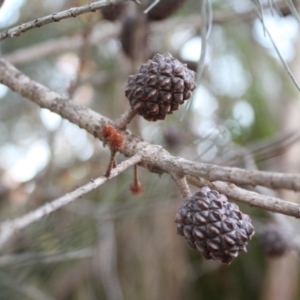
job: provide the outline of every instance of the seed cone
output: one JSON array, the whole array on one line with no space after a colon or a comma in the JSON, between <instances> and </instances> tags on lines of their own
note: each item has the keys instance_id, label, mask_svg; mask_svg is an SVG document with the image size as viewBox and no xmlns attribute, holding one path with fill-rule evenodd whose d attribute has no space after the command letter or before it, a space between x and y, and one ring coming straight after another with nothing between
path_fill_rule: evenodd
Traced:
<instances>
[{"instance_id":1,"label":"seed cone","mask_svg":"<svg viewBox=\"0 0 300 300\"><path fill-rule=\"evenodd\" d=\"M167 115L178 109L180 104L191 97L192 92L196 86L194 81L195 77L195 73L189 69L175 58L169 53L162 54L157 54L145 64L142 65L135 75L130 75L125 91L125 95L129 100L132 108L137 110L137 113L144 117L146 120L153 121L161 120L165 119Z\"/></svg>"},{"instance_id":2,"label":"seed cone","mask_svg":"<svg viewBox=\"0 0 300 300\"><path fill-rule=\"evenodd\" d=\"M129 14L124 18L122 25L120 35L120 40L123 51L128 58L134 59L136 55L135 51L143 51L146 57L150 57L147 55L148 49L147 44L149 32L148 31L148 24L146 19L143 15ZM138 41L138 45L135 46L136 40L136 35L140 35L142 32L142 38Z\"/></svg>"},{"instance_id":3,"label":"seed cone","mask_svg":"<svg viewBox=\"0 0 300 300\"><path fill-rule=\"evenodd\" d=\"M125 9L125 3L117 3L117 4L110 6L106 6L101 9L102 15L105 20L111 21L115 21L120 18L122 14Z\"/></svg>"},{"instance_id":4,"label":"seed cone","mask_svg":"<svg viewBox=\"0 0 300 300\"><path fill-rule=\"evenodd\" d=\"M241 212L236 204L228 202L226 196L215 191L206 186L202 188L181 206L176 215L175 221L177 224L177 233L185 237L190 247L197 249L205 259L212 259L223 263L230 264L234 258L238 256L240 251L246 252L246 246L255 233L249 216Z\"/></svg>"},{"instance_id":5,"label":"seed cone","mask_svg":"<svg viewBox=\"0 0 300 300\"><path fill-rule=\"evenodd\" d=\"M186 2L186 0L159 0L161 1L148 12L148 19L154 21L158 21L163 20L169 17L170 16ZM151 5L152 4L154 0L148 0L147 5L147 7Z\"/></svg>"},{"instance_id":6,"label":"seed cone","mask_svg":"<svg viewBox=\"0 0 300 300\"><path fill-rule=\"evenodd\" d=\"M291 238L288 233L286 233L284 229L279 226L275 224L269 224L268 226L267 224L259 234L259 243L262 249L265 254L271 257L278 257L282 256L291 250L292 246Z\"/></svg>"}]
</instances>

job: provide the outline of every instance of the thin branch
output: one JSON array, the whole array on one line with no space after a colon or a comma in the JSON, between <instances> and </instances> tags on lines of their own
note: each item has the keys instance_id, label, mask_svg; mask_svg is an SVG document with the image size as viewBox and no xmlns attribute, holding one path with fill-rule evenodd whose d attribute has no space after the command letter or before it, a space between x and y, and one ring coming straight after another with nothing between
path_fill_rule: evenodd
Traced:
<instances>
[{"instance_id":1,"label":"thin branch","mask_svg":"<svg viewBox=\"0 0 300 300\"><path fill-rule=\"evenodd\" d=\"M85 42L81 34L75 34L75 35L53 39L48 40L43 42L37 43L28 47L25 47L7 54L3 56L7 61L13 64L22 64L31 62L50 55L60 54L65 51L76 51L83 46ZM103 23L105 24L100 24L95 27L86 42L90 45L95 45L105 41L106 39L117 36L120 30L119 24L112 25Z\"/></svg>"},{"instance_id":2,"label":"thin branch","mask_svg":"<svg viewBox=\"0 0 300 300\"><path fill-rule=\"evenodd\" d=\"M228 22L231 23L236 22L247 21L252 20L257 17L256 12L252 5L245 5L242 12L236 12L235 10L229 9L214 12L212 23L215 24L223 24ZM152 27L155 31L159 31L163 28L167 31L175 28L177 25L182 24L182 17L175 18L171 18L161 24L158 22L153 24ZM184 20L185 24L194 26L196 31L201 29L203 23L198 13L189 17L185 17ZM276 6L278 10L282 13L286 14L290 11L288 5L285 1L280 1ZM268 3L265 3L263 6L264 9L268 7Z\"/></svg>"},{"instance_id":3,"label":"thin branch","mask_svg":"<svg viewBox=\"0 0 300 300\"><path fill-rule=\"evenodd\" d=\"M196 86L200 87L203 73L205 64L205 60L206 56L208 40L210 32L209 28L211 27L211 23L210 25L209 22L212 22L212 18L209 18L209 10L211 10L211 5L210 1L206 0L201 0L200 6L201 24L201 44L200 57L197 64L196 79L195 78ZM191 100L190 100L186 106L186 110L184 114L182 115L181 120L182 122L183 118L186 118L186 114L190 114L196 100L195 101L196 93L194 93Z\"/></svg>"},{"instance_id":4,"label":"thin branch","mask_svg":"<svg viewBox=\"0 0 300 300\"><path fill-rule=\"evenodd\" d=\"M105 175L105 177L109 178L111 173L111 171L114 167L115 169L116 163L116 158L115 160L116 153L115 151L111 151L109 164L108 165Z\"/></svg>"},{"instance_id":5,"label":"thin branch","mask_svg":"<svg viewBox=\"0 0 300 300\"><path fill-rule=\"evenodd\" d=\"M181 194L185 200L189 199L192 195L191 191L188 184L185 176L180 176L174 173L173 172L172 176L178 187L181 193Z\"/></svg>"},{"instance_id":6,"label":"thin branch","mask_svg":"<svg viewBox=\"0 0 300 300\"><path fill-rule=\"evenodd\" d=\"M251 206L255 206L264 209L268 210L275 213L279 213L295 217L300 219L300 205L298 204L273 197L259 194L255 192L245 190L234 185L235 184L230 184L223 182L213 182L212 185L220 192L225 194L229 197L237 201L245 203Z\"/></svg>"},{"instance_id":7,"label":"thin branch","mask_svg":"<svg viewBox=\"0 0 300 300\"><path fill-rule=\"evenodd\" d=\"M0 229L0 250L11 236L18 230L25 228L31 224L40 220L45 216L50 214L81 197L87 193L97 188L101 185L105 183L112 178L115 177L125 170L131 166L136 164L140 162L142 157L140 155L136 155L123 162L116 167L112 170L109 178L102 176L96 179L91 181L85 185L55 200L40 207L35 210L20 217L2 223Z\"/></svg>"},{"instance_id":8,"label":"thin branch","mask_svg":"<svg viewBox=\"0 0 300 300\"><path fill-rule=\"evenodd\" d=\"M298 23L300 23L300 19L296 6L295 8L295 3L294 5L293 0L287 0L287 2L291 12L292 12L292 15L297 19Z\"/></svg>"},{"instance_id":9,"label":"thin branch","mask_svg":"<svg viewBox=\"0 0 300 300\"><path fill-rule=\"evenodd\" d=\"M248 205L264 209L275 213L279 213L283 214L297 218L300 218L300 205L292 202L287 201L274 197L260 194L240 188L235 185L231 183L218 181L210 182L204 179L189 177L188 179L191 184L201 187L207 185L212 188L232 199L236 201L244 203Z\"/></svg>"},{"instance_id":10,"label":"thin branch","mask_svg":"<svg viewBox=\"0 0 300 300\"><path fill-rule=\"evenodd\" d=\"M213 181L221 181L230 182L241 185L250 185L254 186L259 185L275 189L284 189L300 191L300 175L296 174L289 174L273 172L267 172L220 166L192 161L177 157L172 156L160 146L150 144L142 140L137 136L127 130L122 133L124 140L124 146L120 152L129 158L139 152L143 157L143 161L141 165L156 173L179 173L196 177L201 177ZM84 129L97 138L102 139L102 129L107 124L114 124L111 120L88 108L76 104L72 101L65 98L42 85L32 80L4 60L0 59L0 82L39 105L41 107L46 108L60 115L64 118Z\"/></svg>"},{"instance_id":11,"label":"thin branch","mask_svg":"<svg viewBox=\"0 0 300 300\"><path fill-rule=\"evenodd\" d=\"M297 191L300 191L300 175L296 174L288 174L276 172L268 172L252 170L248 170L231 167L225 167L191 161L181 158L169 157L164 164L164 169L170 171L174 170L178 171L179 170L188 175L196 177L201 177L213 181L221 180L222 181L231 182L242 185L250 185L254 186L259 185L276 189L285 189Z\"/></svg>"},{"instance_id":12,"label":"thin branch","mask_svg":"<svg viewBox=\"0 0 300 300\"><path fill-rule=\"evenodd\" d=\"M137 166L136 164L134 167L134 179L132 184L130 184L129 188L133 195L138 195L142 192L143 188L142 184L141 183L138 179L138 175Z\"/></svg>"},{"instance_id":13,"label":"thin branch","mask_svg":"<svg viewBox=\"0 0 300 300\"><path fill-rule=\"evenodd\" d=\"M125 130L127 126L136 115L137 113L137 111L131 108L126 111L116 120L115 121L115 127L121 130Z\"/></svg>"},{"instance_id":14,"label":"thin branch","mask_svg":"<svg viewBox=\"0 0 300 300\"><path fill-rule=\"evenodd\" d=\"M17 26L6 30L6 31L0 33L0 41L9 38L18 36L23 33L31 29L38 28L47 24L55 22L59 22L61 20L78 16L85 13L94 12L100 9L105 6L112 5L126 1L124 0L101 0L99 1L93 2L82 6L70 8L70 9L55 13L44 17L38 18L34 20Z\"/></svg>"},{"instance_id":15,"label":"thin branch","mask_svg":"<svg viewBox=\"0 0 300 300\"><path fill-rule=\"evenodd\" d=\"M267 27L265 25L263 18L263 14L260 14L259 10L256 9L257 16L263 27L264 31L269 38L277 55L282 63L286 71L293 82L295 86L298 90L300 93L300 86L290 68L287 63L284 59L275 42Z\"/></svg>"}]
</instances>

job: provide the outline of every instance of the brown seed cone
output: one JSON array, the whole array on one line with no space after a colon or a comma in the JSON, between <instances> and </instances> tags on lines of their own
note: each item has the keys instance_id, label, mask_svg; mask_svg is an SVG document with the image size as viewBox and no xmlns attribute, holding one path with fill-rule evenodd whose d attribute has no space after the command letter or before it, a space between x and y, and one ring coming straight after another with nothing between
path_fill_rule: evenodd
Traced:
<instances>
[{"instance_id":1,"label":"brown seed cone","mask_svg":"<svg viewBox=\"0 0 300 300\"><path fill-rule=\"evenodd\" d=\"M127 15L125 19L123 21L122 27L120 35L120 40L123 51L126 55L128 57L132 59L134 58L135 54L134 52L137 50L139 51L143 51L147 53L148 28L148 25L146 19L144 15ZM136 50L135 48L135 36L137 32L137 30L144 30L143 37L141 42L138 46ZM145 28L140 28L143 26ZM149 57L148 55L145 57Z\"/></svg>"},{"instance_id":2,"label":"brown seed cone","mask_svg":"<svg viewBox=\"0 0 300 300\"><path fill-rule=\"evenodd\" d=\"M157 54L145 64L142 65L135 75L129 76L128 82L125 91L125 96L129 99L132 109L137 110L137 113L144 117L146 120L153 121L161 120L165 119L167 115L178 109L180 104L191 97L192 92L195 88L195 73L189 69L175 58L169 53L162 54Z\"/></svg>"},{"instance_id":3,"label":"brown seed cone","mask_svg":"<svg viewBox=\"0 0 300 300\"><path fill-rule=\"evenodd\" d=\"M117 4L110 6L103 7L101 10L102 15L104 19L110 21L114 21L118 20L121 16L125 9L125 3L117 3Z\"/></svg>"},{"instance_id":4,"label":"brown seed cone","mask_svg":"<svg viewBox=\"0 0 300 300\"><path fill-rule=\"evenodd\" d=\"M148 15L148 19L152 21L158 21L163 20L169 17L179 9L186 1L187 0L160 0L160 2L149 11L147 15ZM154 0L149 0L145 3L147 3L147 7L148 7L152 4Z\"/></svg>"},{"instance_id":5,"label":"brown seed cone","mask_svg":"<svg viewBox=\"0 0 300 300\"><path fill-rule=\"evenodd\" d=\"M282 228L279 225L275 224L269 224L265 226L264 226L263 230L259 233L258 240L260 245L262 249L265 254L271 257L279 257L284 255L289 252L292 248L292 244L290 235Z\"/></svg>"},{"instance_id":6,"label":"brown seed cone","mask_svg":"<svg viewBox=\"0 0 300 300\"><path fill-rule=\"evenodd\" d=\"M235 257L242 251L246 252L246 246L255 233L249 216L241 212L236 204L228 202L226 196L215 191L206 186L202 188L181 206L176 215L175 221L177 224L177 233L185 237L190 247L197 249L205 259L212 259L224 263L230 264Z\"/></svg>"}]
</instances>

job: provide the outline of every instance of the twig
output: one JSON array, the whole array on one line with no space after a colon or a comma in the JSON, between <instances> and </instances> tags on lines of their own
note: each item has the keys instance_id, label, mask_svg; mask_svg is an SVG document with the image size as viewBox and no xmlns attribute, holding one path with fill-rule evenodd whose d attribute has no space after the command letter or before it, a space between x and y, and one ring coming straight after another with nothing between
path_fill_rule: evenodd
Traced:
<instances>
[{"instance_id":1,"label":"twig","mask_svg":"<svg viewBox=\"0 0 300 300\"><path fill-rule=\"evenodd\" d=\"M112 170L109 178L102 176L96 179L91 181L85 185L55 200L40 207L35 210L20 217L7 221L3 222L0 227L0 250L11 236L18 230L25 228L31 224L40 220L45 216L50 214L81 197L85 194L95 189L109 180L114 177L115 177L125 170L131 166L136 164L140 162L142 157L140 155L136 155L121 163L117 167Z\"/></svg>"},{"instance_id":2,"label":"twig","mask_svg":"<svg viewBox=\"0 0 300 300\"><path fill-rule=\"evenodd\" d=\"M125 130L127 125L128 125L135 116L137 113L137 111L131 108L130 108L121 115L115 122L115 127L121 130Z\"/></svg>"},{"instance_id":3,"label":"twig","mask_svg":"<svg viewBox=\"0 0 300 300\"><path fill-rule=\"evenodd\" d=\"M300 93L300 86L296 78L292 72L286 61L284 59L275 42L270 32L264 23L263 16L264 15L260 14L258 10L256 10L257 16L263 27L264 31L269 38L271 42L276 53L283 65L283 66L291 79L295 86L298 90Z\"/></svg>"},{"instance_id":4,"label":"twig","mask_svg":"<svg viewBox=\"0 0 300 300\"><path fill-rule=\"evenodd\" d=\"M56 253L56 254L50 252L34 253L14 254L8 255L4 255L0 257L0 267L3 268L8 267L11 269L15 267L18 268L36 264L48 264L68 261L69 260L76 260L88 258L92 256L95 250L94 248L86 248L82 249L69 252Z\"/></svg>"},{"instance_id":5,"label":"twig","mask_svg":"<svg viewBox=\"0 0 300 300\"><path fill-rule=\"evenodd\" d=\"M66 10L43 17L34 20L17 26L9 29L3 32L0 32L0 41L7 38L19 36L20 34L25 32L31 29L38 28L44 25L55 22L59 22L61 20L69 18L76 17L79 15L90 12L94 12L100 9L105 6L112 5L126 1L124 0L101 0L99 1L93 2L82 6L70 8L71 9Z\"/></svg>"},{"instance_id":6,"label":"twig","mask_svg":"<svg viewBox=\"0 0 300 300\"><path fill-rule=\"evenodd\" d=\"M111 151L109 164L108 165L105 175L105 177L109 178L111 173L111 170L116 167L116 158L115 160L116 153L115 151Z\"/></svg>"},{"instance_id":7,"label":"twig","mask_svg":"<svg viewBox=\"0 0 300 300\"><path fill-rule=\"evenodd\" d=\"M182 195L185 200L189 199L192 195L192 194L189 187L185 176L180 176L174 173L173 172L172 176L178 187Z\"/></svg>"},{"instance_id":8,"label":"twig","mask_svg":"<svg viewBox=\"0 0 300 300\"><path fill-rule=\"evenodd\" d=\"M103 127L102 132L103 143L109 145L111 153L110 157L110 161L107 170L105 174L105 178L110 176L111 169L116 167L117 163L115 157L117 152L122 150L124 145L124 139L121 133L113 126L108 124Z\"/></svg>"},{"instance_id":9,"label":"twig","mask_svg":"<svg viewBox=\"0 0 300 300\"><path fill-rule=\"evenodd\" d=\"M161 0L153 0L153 3L152 1L151 5L148 6L144 11L145 15L146 14L157 5L160 1Z\"/></svg>"},{"instance_id":10,"label":"twig","mask_svg":"<svg viewBox=\"0 0 300 300\"><path fill-rule=\"evenodd\" d=\"M172 171L180 171L187 175L204 178L210 181L215 181L219 180L242 185L250 185L254 186L259 185L276 189L285 189L297 191L300 191L300 175L296 174L295 175L276 172L268 172L242 169L231 167L225 167L209 164L190 161L182 158L167 157L165 163L161 164L165 170Z\"/></svg>"},{"instance_id":11,"label":"twig","mask_svg":"<svg viewBox=\"0 0 300 300\"><path fill-rule=\"evenodd\" d=\"M191 184L201 187L202 186L207 185L221 193L236 201L244 203L248 205L258 207L272 212L284 214L290 216L292 216L296 218L300 218L300 205L274 197L263 195L237 187L237 186L231 183L223 182L220 181L210 182L204 179L197 178L193 178L189 177L188 179Z\"/></svg>"},{"instance_id":12,"label":"twig","mask_svg":"<svg viewBox=\"0 0 300 300\"><path fill-rule=\"evenodd\" d=\"M138 195L142 192L143 188L143 187L141 183L138 179L138 176L137 165L134 165L134 180L132 184L130 184L130 191L131 191L133 195Z\"/></svg>"},{"instance_id":13,"label":"twig","mask_svg":"<svg viewBox=\"0 0 300 300\"><path fill-rule=\"evenodd\" d=\"M212 20L213 24L223 24L228 22L230 23L235 22L248 21L256 18L256 14L255 10L252 5L245 5L242 12L236 12L235 10L229 9L214 12L213 18ZM163 23L163 25L158 22L153 24L152 27L156 32L162 29L162 27L167 31L175 28L177 25L182 24L182 17L175 18L171 18ZM203 25L201 18L199 17L199 13L185 18L184 19L185 24L194 26L196 31L200 30ZM288 5L285 1L280 1L276 6L278 10L282 13L286 13L290 11ZM267 8L269 3L265 3L262 8Z\"/></svg>"},{"instance_id":14,"label":"twig","mask_svg":"<svg viewBox=\"0 0 300 300\"><path fill-rule=\"evenodd\" d=\"M84 45L84 39L80 33L75 35L53 39L49 39L43 42L37 43L31 46L22 48L18 50L14 51L3 56L6 60L13 64L22 64L31 62L50 55L60 54L65 51L69 50L74 51L80 48ZM95 27L86 42L90 45L95 45L105 41L106 39L117 36L120 30L119 24L114 24L114 25L103 23L105 24L100 24Z\"/></svg>"},{"instance_id":15,"label":"twig","mask_svg":"<svg viewBox=\"0 0 300 300\"><path fill-rule=\"evenodd\" d=\"M245 203L251 206L255 206L261 208L277 213L280 213L298 218L300 218L300 205L287 201L277 198L259 194L254 192L245 190L234 185L235 184L230 184L223 182L213 182L212 185L220 192L225 194L229 197L237 201Z\"/></svg>"}]
</instances>

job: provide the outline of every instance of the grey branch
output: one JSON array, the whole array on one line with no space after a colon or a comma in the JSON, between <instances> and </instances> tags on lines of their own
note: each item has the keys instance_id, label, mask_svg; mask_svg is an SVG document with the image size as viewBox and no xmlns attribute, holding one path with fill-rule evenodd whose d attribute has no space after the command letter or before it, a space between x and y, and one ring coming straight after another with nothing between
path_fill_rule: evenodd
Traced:
<instances>
[{"instance_id":1,"label":"grey branch","mask_svg":"<svg viewBox=\"0 0 300 300\"><path fill-rule=\"evenodd\" d=\"M280 213L298 218L300 218L300 205L292 202L284 201L278 198L273 197L259 194L255 192L245 190L234 185L235 184L230 184L223 182L213 182L212 185L220 192L237 201L245 203L249 205L254 206L268 210L276 213Z\"/></svg>"},{"instance_id":2,"label":"grey branch","mask_svg":"<svg viewBox=\"0 0 300 300\"><path fill-rule=\"evenodd\" d=\"M230 198L233 200L244 203L248 205L264 209L275 213L279 213L283 214L297 218L300 218L300 205L292 202L285 201L281 199L274 197L266 195L262 195L258 193L246 190L236 186L236 185L230 183L218 181L210 182L204 179L192 177L188 177L188 181L192 184L196 186L201 187L207 185Z\"/></svg>"},{"instance_id":3,"label":"grey branch","mask_svg":"<svg viewBox=\"0 0 300 300\"><path fill-rule=\"evenodd\" d=\"M125 170L131 166L136 164L140 162L142 158L139 154L132 157L119 164L116 168L112 169L111 173L109 178L102 176L94 180L92 180L88 183L67 194L40 207L35 210L15 219L3 222L0 228L0 250L4 245L15 232L24 228L50 214L81 197L85 194L95 189L109 180L114 177L115 177Z\"/></svg>"},{"instance_id":4,"label":"grey branch","mask_svg":"<svg viewBox=\"0 0 300 300\"><path fill-rule=\"evenodd\" d=\"M300 175L271 172L267 172L220 166L187 160L179 157L172 156L160 146L147 143L131 133L127 129L123 134L125 142L122 152L125 156L130 157L138 153L143 154L143 166L154 172L161 173L175 173L181 175L190 175L196 177L201 177L211 181L224 181L242 185L263 186L275 189L284 189L300 191ZM44 86L32 80L3 59L0 59L0 82L37 104L41 107L46 108L60 115L64 118L84 129L96 137L102 139L101 130L105 124L112 124L111 120L88 108L76 104L72 101L63 97L57 93L50 90Z\"/></svg>"},{"instance_id":5,"label":"grey branch","mask_svg":"<svg viewBox=\"0 0 300 300\"><path fill-rule=\"evenodd\" d=\"M201 177L211 181L222 181L229 182L241 185L258 185L276 189L287 189L296 191L300 191L300 176L296 174L290 174L239 169L191 161L178 157L172 156L165 150L161 146L149 144L133 134L128 129L122 133L125 141L122 152L125 156L130 157L136 154L142 155L142 162L139 164L153 172L160 173L178 174L178 176L189 175L195 177ZM65 98L42 85L32 80L3 59L0 59L0 82L37 104L41 107L46 108L58 114L87 131L97 138L102 138L101 133L103 126L107 124L114 124L111 120L88 108L77 105L72 101Z\"/></svg>"},{"instance_id":6,"label":"grey branch","mask_svg":"<svg viewBox=\"0 0 300 300\"><path fill-rule=\"evenodd\" d=\"M179 189L183 198L186 200L190 198L192 195L192 194L189 187L188 183L185 176L179 176L176 174L171 174Z\"/></svg>"},{"instance_id":7,"label":"grey branch","mask_svg":"<svg viewBox=\"0 0 300 300\"><path fill-rule=\"evenodd\" d=\"M59 22L61 20L69 18L76 17L82 14L90 12L94 12L100 9L105 6L112 5L126 1L124 0L102 0L91 3L82 6L70 8L70 9L52 14L44 17L38 18L34 20L17 26L9 29L3 32L0 32L0 41L7 38L19 36L20 34L25 32L31 29L38 28L47 24L55 22Z\"/></svg>"},{"instance_id":8,"label":"grey branch","mask_svg":"<svg viewBox=\"0 0 300 300\"><path fill-rule=\"evenodd\" d=\"M254 186L259 185L275 189L285 189L297 191L300 191L300 176L296 174L288 174L276 172L268 172L242 169L233 167L226 167L215 165L191 161L181 158L176 158L172 157L166 161L164 165L164 169L170 171L176 171L180 170L182 173L196 177L201 177L211 181L215 181L219 180L233 183L241 185L249 185Z\"/></svg>"}]
</instances>

